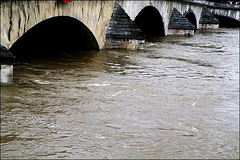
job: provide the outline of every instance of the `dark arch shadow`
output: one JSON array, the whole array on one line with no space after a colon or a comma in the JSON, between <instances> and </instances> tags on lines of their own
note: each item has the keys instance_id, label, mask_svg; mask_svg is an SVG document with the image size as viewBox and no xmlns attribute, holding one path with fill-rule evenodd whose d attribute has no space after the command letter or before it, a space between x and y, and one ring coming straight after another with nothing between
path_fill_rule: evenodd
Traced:
<instances>
[{"instance_id":1,"label":"dark arch shadow","mask_svg":"<svg viewBox=\"0 0 240 160\"><path fill-rule=\"evenodd\" d=\"M195 26L195 32L197 28L197 22L195 14L191 11L189 11L184 14L185 18L187 18L190 22L191 23Z\"/></svg>"},{"instance_id":2,"label":"dark arch shadow","mask_svg":"<svg viewBox=\"0 0 240 160\"><path fill-rule=\"evenodd\" d=\"M240 22L232 18L224 16L216 15L215 16L219 21L220 22L219 27L236 27L236 28L240 27Z\"/></svg>"},{"instance_id":3,"label":"dark arch shadow","mask_svg":"<svg viewBox=\"0 0 240 160\"><path fill-rule=\"evenodd\" d=\"M58 16L60 17L55 17L47 19L39 23L34 26L19 38L12 46L10 50L15 56L20 57L41 57L58 54L65 51L75 51L82 50L99 49L97 41L92 33L83 23L76 19L71 17L65 16Z\"/></svg>"},{"instance_id":4,"label":"dark arch shadow","mask_svg":"<svg viewBox=\"0 0 240 160\"><path fill-rule=\"evenodd\" d=\"M138 26L144 33L147 36L165 36L164 24L163 21L162 17L159 12L155 7L151 6L146 6L148 7L143 8L137 16L134 21Z\"/></svg>"}]
</instances>

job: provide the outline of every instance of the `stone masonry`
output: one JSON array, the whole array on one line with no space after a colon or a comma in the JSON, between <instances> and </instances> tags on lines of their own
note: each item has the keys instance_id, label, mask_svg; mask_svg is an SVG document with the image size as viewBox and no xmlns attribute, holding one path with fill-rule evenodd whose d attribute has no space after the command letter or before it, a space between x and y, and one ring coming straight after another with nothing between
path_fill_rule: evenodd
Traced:
<instances>
[{"instance_id":1,"label":"stone masonry","mask_svg":"<svg viewBox=\"0 0 240 160\"><path fill-rule=\"evenodd\" d=\"M106 37L105 48L120 49L137 49L140 45L141 44L145 42L145 36L141 30L130 18L120 5L116 3L110 20L107 29L106 33Z\"/></svg>"},{"instance_id":2,"label":"stone masonry","mask_svg":"<svg viewBox=\"0 0 240 160\"><path fill-rule=\"evenodd\" d=\"M171 16L168 29L169 29L168 31L168 35L177 35L188 36L192 36L194 35L194 31L195 29L194 25L190 23L188 19L183 16L175 7L172 12L172 16Z\"/></svg>"},{"instance_id":3,"label":"stone masonry","mask_svg":"<svg viewBox=\"0 0 240 160\"><path fill-rule=\"evenodd\" d=\"M219 22L218 20L214 15L208 8L204 7L202 11L201 16L199 23L199 28L202 29L211 29L218 28L219 26Z\"/></svg>"}]
</instances>

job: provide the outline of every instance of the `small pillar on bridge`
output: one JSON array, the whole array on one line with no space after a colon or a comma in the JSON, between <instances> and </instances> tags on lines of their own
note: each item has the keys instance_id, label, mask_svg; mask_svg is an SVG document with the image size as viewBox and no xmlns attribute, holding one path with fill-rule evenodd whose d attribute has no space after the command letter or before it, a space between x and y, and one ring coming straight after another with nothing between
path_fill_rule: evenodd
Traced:
<instances>
[{"instance_id":1,"label":"small pillar on bridge","mask_svg":"<svg viewBox=\"0 0 240 160\"><path fill-rule=\"evenodd\" d=\"M1 44L0 45L0 54L1 62L0 60L1 70L1 85L9 85L13 84L13 69L14 57L11 53L11 52L8 51L6 47Z\"/></svg>"},{"instance_id":2,"label":"small pillar on bridge","mask_svg":"<svg viewBox=\"0 0 240 160\"><path fill-rule=\"evenodd\" d=\"M106 35L105 48L110 49L130 49L134 50L139 48L143 42L144 44L145 42L145 36L141 30L131 19L124 10L119 4L115 3L115 5L109 24L107 28Z\"/></svg>"},{"instance_id":3,"label":"small pillar on bridge","mask_svg":"<svg viewBox=\"0 0 240 160\"><path fill-rule=\"evenodd\" d=\"M201 16L199 23L199 29L215 29L219 28L219 22L218 20L214 15L208 8L204 7L202 11Z\"/></svg>"},{"instance_id":4,"label":"small pillar on bridge","mask_svg":"<svg viewBox=\"0 0 240 160\"><path fill-rule=\"evenodd\" d=\"M194 34L195 26L186 18L175 8L173 10L169 24L168 31L168 35L185 36L193 36Z\"/></svg>"}]
</instances>

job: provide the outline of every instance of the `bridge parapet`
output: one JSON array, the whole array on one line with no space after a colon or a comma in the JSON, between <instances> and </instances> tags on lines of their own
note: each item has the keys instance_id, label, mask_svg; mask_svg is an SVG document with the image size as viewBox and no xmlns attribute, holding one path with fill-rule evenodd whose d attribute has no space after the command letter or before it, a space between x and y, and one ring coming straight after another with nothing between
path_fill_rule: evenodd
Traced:
<instances>
[{"instance_id":1,"label":"bridge parapet","mask_svg":"<svg viewBox=\"0 0 240 160\"><path fill-rule=\"evenodd\" d=\"M181 0L181 1L194 4L197 4L208 7L222 9L227 9L240 10L240 5L236 4L232 4L212 2L201 0L196 0L198 1L194 0Z\"/></svg>"}]
</instances>

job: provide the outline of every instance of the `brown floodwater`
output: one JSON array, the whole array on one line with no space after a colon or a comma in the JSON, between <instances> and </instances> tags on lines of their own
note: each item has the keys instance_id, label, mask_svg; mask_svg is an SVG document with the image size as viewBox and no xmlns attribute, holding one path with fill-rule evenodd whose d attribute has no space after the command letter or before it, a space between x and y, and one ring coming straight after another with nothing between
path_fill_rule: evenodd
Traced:
<instances>
[{"instance_id":1,"label":"brown floodwater","mask_svg":"<svg viewBox=\"0 0 240 160\"><path fill-rule=\"evenodd\" d=\"M71 158L160 158L185 158L201 158L222 159L239 158L239 29L223 28L215 30L197 31L194 37L172 37L150 38L140 51L120 50L108 50L75 52L44 58L25 59L14 66L14 85L1 87L1 158L48 158L60 158L64 159Z\"/></svg>"}]
</instances>

